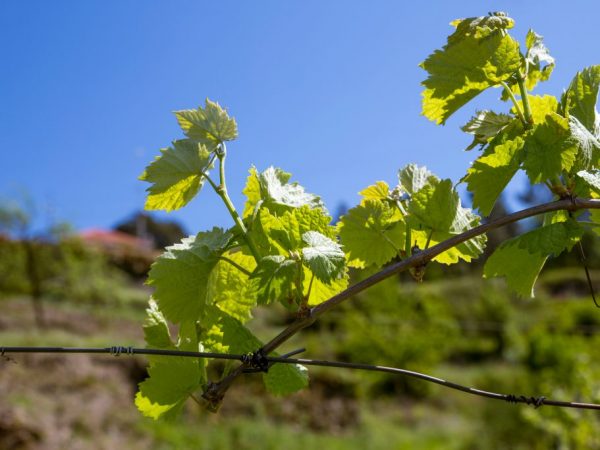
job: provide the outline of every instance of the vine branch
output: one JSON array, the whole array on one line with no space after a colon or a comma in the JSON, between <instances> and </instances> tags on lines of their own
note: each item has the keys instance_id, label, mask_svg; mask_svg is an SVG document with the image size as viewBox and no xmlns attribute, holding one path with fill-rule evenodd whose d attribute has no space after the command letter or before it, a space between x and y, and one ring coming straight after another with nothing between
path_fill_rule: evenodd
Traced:
<instances>
[{"instance_id":1,"label":"vine branch","mask_svg":"<svg viewBox=\"0 0 600 450\"><path fill-rule=\"evenodd\" d=\"M582 209L600 209L600 200L589 199L568 198L542 204L513 213L487 223L478 226L422 251L414 254L408 258L390 265L371 276L353 285L322 303L308 310L303 316L298 318L261 348L262 352L267 355L275 350L293 336L303 329L313 324L321 315L368 288L394 275L415 267L425 264L438 255L460 244L490 231L527 218L550 212L561 210L574 211ZM208 403L208 409L216 412L226 392L231 385L243 372L245 366L241 365L232 370L229 374L217 382L210 382L202 396Z\"/></svg>"}]
</instances>

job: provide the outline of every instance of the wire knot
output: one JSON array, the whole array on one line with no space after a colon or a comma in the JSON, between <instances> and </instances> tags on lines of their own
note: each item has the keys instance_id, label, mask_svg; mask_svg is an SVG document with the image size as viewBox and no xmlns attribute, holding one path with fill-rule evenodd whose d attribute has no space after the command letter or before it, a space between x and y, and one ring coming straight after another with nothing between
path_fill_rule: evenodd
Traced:
<instances>
[{"instance_id":1,"label":"wire knot","mask_svg":"<svg viewBox=\"0 0 600 450\"><path fill-rule=\"evenodd\" d=\"M16 361L5 354L6 352L6 351L5 347L0 347L0 358L7 362L17 363Z\"/></svg>"},{"instance_id":2,"label":"wire knot","mask_svg":"<svg viewBox=\"0 0 600 450\"><path fill-rule=\"evenodd\" d=\"M518 396L511 394L506 396L505 400L510 403L516 404L517 403L524 403L528 405L534 406L535 409L537 409L542 406L543 406L545 401L546 397L543 396L535 397L534 396L528 397L522 395Z\"/></svg>"},{"instance_id":3,"label":"wire knot","mask_svg":"<svg viewBox=\"0 0 600 450\"><path fill-rule=\"evenodd\" d=\"M130 347L117 346L113 346L109 349L111 355L117 357L124 353L125 354L129 355L133 355L134 353L133 347L129 346Z\"/></svg>"},{"instance_id":4,"label":"wire knot","mask_svg":"<svg viewBox=\"0 0 600 450\"><path fill-rule=\"evenodd\" d=\"M268 372L270 365L269 361L266 355L262 349L257 350L257 351L242 355L241 359L242 363L248 367L244 369L244 373Z\"/></svg>"}]
</instances>

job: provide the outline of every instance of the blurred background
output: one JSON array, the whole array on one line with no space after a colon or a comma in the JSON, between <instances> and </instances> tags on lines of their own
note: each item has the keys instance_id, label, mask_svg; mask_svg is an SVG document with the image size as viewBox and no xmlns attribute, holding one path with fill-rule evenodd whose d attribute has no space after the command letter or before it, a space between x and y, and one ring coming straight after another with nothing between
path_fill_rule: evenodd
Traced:
<instances>
[{"instance_id":1,"label":"blurred background","mask_svg":"<svg viewBox=\"0 0 600 450\"><path fill-rule=\"evenodd\" d=\"M160 149L183 135L170 111L198 107L206 97L221 102L237 120L241 137L229 146L228 184L239 208L248 167L280 166L324 200L334 217L358 202L357 192L378 179L395 184L396 170L413 161L426 166L440 176L459 180L477 153L462 151L472 139L459 130L478 106L507 110L494 89L479 96L475 106L455 114L445 127L437 127L420 116L420 83L426 75L417 65L445 41L451 20L503 9L517 21L513 34L522 41L529 27L541 34L558 64L550 80L535 91L559 96L578 69L600 62L594 31L600 7L597 1L493 2L347 2L136 1L64 2L25 1L0 3L0 274L0 345L143 346L141 324L150 291L142 284L151 263L164 247L191 233L229 224L227 212L207 190L183 210L168 214L143 213L145 185L136 179ZM404 378L320 368L311 369L311 389L287 398L266 397L259 382L248 376L230 391L219 414L209 414L191 403L179 422L152 422L141 417L132 403L137 384L146 377L144 359L53 355L16 355L0 362L0 449L128 448L187 449L303 448L386 449L394 448L495 449L600 448L599 415L589 412L523 407L483 400ZM535 299L518 299L507 291L502 281L481 280L482 261L450 268L430 266L422 286L401 275L366 291L297 336L292 344L308 348L305 356L379 364L417 370L483 389L600 403L600 366L595 349L600 342L600 313L594 308L578 255L569 253L549 262L538 283ZM527 188L522 177L511 184L491 216L548 200L541 191ZM285 310L259 311L251 325L259 336L269 339L290 320ZM583 239L597 292L600 284L600 244L591 234ZM521 224L491 234L489 250L532 224ZM471 203L463 187L463 202Z\"/></svg>"}]
</instances>

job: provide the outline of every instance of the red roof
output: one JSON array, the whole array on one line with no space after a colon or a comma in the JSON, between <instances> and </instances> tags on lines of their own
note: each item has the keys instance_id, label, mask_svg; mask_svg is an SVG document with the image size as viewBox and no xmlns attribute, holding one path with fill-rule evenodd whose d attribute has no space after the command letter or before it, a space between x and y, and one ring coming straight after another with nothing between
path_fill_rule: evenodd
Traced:
<instances>
[{"instance_id":1,"label":"red roof","mask_svg":"<svg viewBox=\"0 0 600 450\"><path fill-rule=\"evenodd\" d=\"M152 249L152 243L150 240L137 237L123 232L111 230L93 229L88 229L79 233L79 237L89 243L93 243L109 247L119 247L117 246Z\"/></svg>"}]
</instances>

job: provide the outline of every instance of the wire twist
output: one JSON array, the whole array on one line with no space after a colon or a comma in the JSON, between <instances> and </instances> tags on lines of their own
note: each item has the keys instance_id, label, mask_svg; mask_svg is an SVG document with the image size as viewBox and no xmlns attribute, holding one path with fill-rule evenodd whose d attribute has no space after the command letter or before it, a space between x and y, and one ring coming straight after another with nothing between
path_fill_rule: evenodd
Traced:
<instances>
[{"instance_id":1,"label":"wire twist","mask_svg":"<svg viewBox=\"0 0 600 450\"><path fill-rule=\"evenodd\" d=\"M517 396L518 395L508 394L505 399L509 403L513 404L520 403L524 403L528 405L534 406L535 409L537 409L542 406L543 406L546 399L546 397L542 396L537 397L533 396L527 397L523 395Z\"/></svg>"},{"instance_id":2,"label":"wire twist","mask_svg":"<svg viewBox=\"0 0 600 450\"><path fill-rule=\"evenodd\" d=\"M123 346L113 346L109 348L109 353L113 356L117 357L124 353L125 354L129 355L133 355L135 352L132 346L125 347Z\"/></svg>"},{"instance_id":3,"label":"wire twist","mask_svg":"<svg viewBox=\"0 0 600 450\"><path fill-rule=\"evenodd\" d=\"M244 369L244 373L250 373L263 372L267 373L271 365L269 360L267 356L261 348L256 351L241 356L241 360L244 365L249 366Z\"/></svg>"}]
</instances>

